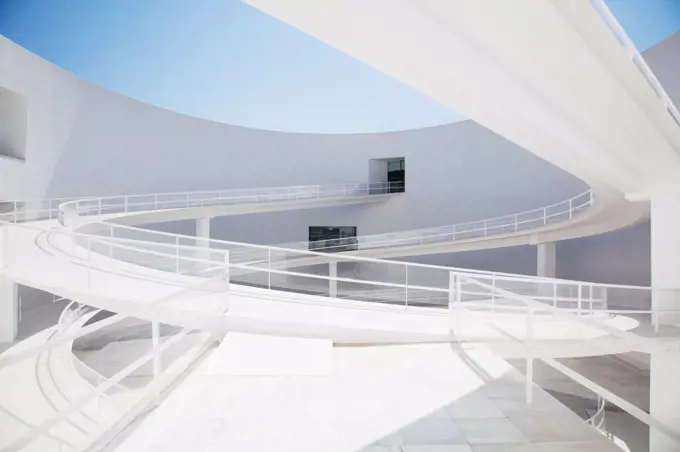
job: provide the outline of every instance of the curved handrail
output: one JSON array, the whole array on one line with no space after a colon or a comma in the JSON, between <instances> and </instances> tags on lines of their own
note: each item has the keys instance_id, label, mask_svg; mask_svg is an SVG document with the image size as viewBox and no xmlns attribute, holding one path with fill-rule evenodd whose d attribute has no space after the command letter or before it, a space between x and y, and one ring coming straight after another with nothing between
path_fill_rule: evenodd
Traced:
<instances>
[{"instance_id":1,"label":"curved handrail","mask_svg":"<svg viewBox=\"0 0 680 452\"><path fill-rule=\"evenodd\" d=\"M61 225L68 226L73 225L78 218L83 216L148 211L229 205L245 203L254 203L291 200L349 198L361 196L393 194L401 193L394 188L401 187L400 183L390 182L378 183L354 183L266 188L178 192L102 197L68 201L58 205L58 218Z\"/></svg>"},{"instance_id":2,"label":"curved handrail","mask_svg":"<svg viewBox=\"0 0 680 452\"><path fill-rule=\"evenodd\" d=\"M215 270L235 275L237 271L269 275L268 289L276 288L271 285L271 275L278 275L309 279L329 285L329 297L338 296L337 284L403 289L405 304L408 308L408 294L420 291L447 296L449 311L451 307L452 287L449 278L446 285L420 283L413 279L409 279L409 270L431 270L443 271L447 278L454 274L456 270L445 267L326 253L315 251L220 241L226 248L204 247L205 239L191 237L192 247L180 242L188 237L117 225L103 221L79 221L77 216L90 214L96 209L97 215L102 214L105 203L95 198L72 203L76 228L49 231L49 235L65 235L73 245L72 255L86 263L90 269L101 264L102 257L161 270L166 273L183 275L185 268L199 266L200 272L193 269L188 274L210 276ZM635 290L649 293L650 287L600 285L552 279L464 270L456 278L477 278L492 284L482 283L482 287L491 287L491 295L469 290L458 290L459 296L472 297L470 307L476 306L485 308L484 299L494 301L496 291L501 294L510 293L519 299L539 303L537 299L550 298L542 295L546 287L552 288L553 297L561 299L575 293L579 301L596 299L594 288ZM285 264L292 257L295 265L321 262L330 266L340 261L382 266L404 270L404 279L396 282L357 275L350 277L309 273L299 269L292 271ZM107 233L114 231L129 232L157 237L174 237L174 243L167 243L113 236ZM239 250L256 251L263 258L244 262L230 261L230 254L236 254ZM97 386L96 393L102 393L119 383L121 374ZM186 207L194 207L203 203L214 202L215 197L210 196L194 201L189 198L182 204ZM139 200L131 203L129 198L121 204L126 208L135 207L139 204L148 206L149 201ZM272 195L261 195L256 192L254 197L250 194L239 199L272 200ZM548 312L560 312L564 315L573 315L573 309L560 309L553 306L548 308ZM576 316L579 321L591 326L594 321ZM533 288L527 293L518 284L528 284ZM522 293L516 295L509 292L506 284ZM529 303L523 311L531 313L534 308ZM70 314L63 314L63 321L70 321ZM601 330L611 331L611 327L604 325ZM546 219L548 207L534 210L544 210ZM36 430L36 434L42 433L46 427ZM18 444L28 440L28 436L21 439ZM120 210L121 206L119 201L114 208ZM288 192L300 194L299 189ZM150 258L154 259L153 263L145 261ZM593 203L589 194L588 204ZM210 246L218 242L208 241ZM145 259L139 263L139 256ZM335 296L332 288L335 283Z\"/></svg>"},{"instance_id":3,"label":"curved handrail","mask_svg":"<svg viewBox=\"0 0 680 452\"><path fill-rule=\"evenodd\" d=\"M309 242L299 242L283 244L282 247L300 249L307 246L311 250L331 251L336 250L360 250L387 247L429 244L476 238L523 231L551 224L551 219L558 218L569 220L593 205L595 199L592 188L569 199L543 207L508 215L494 217L482 220L432 228L426 228L390 233L359 236L355 238L346 238ZM564 210L551 211L557 207L564 207Z\"/></svg>"},{"instance_id":4,"label":"curved handrail","mask_svg":"<svg viewBox=\"0 0 680 452\"><path fill-rule=\"evenodd\" d=\"M58 321L58 334L63 335L68 331L71 326L85 315L94 312L92 315L95 315L102 310L93 308L78 302L72 300L65 308L62 312ZM94 382L89 378L81 374L86 381L93 387L97 386L109 379L93 369L82 361L76 354L71 351L71 358L75 366L80 369L85 373L89 374L94 377ZM128 393L131 389L122 384L117 384L113 387ZM103 396L108 397L110 394L104 392Z\"/></svg>"},{"instance_id":5,"label":"curved handrail","mask_svg":"<svg viewBox=\"0 0 680 452\"><path fill-rule=\"evenodd\" d=\"M591 417L586 420L588 424L594 427L602 433L606 435L607 433L604 426L605 425L606 403L606 399L598 395L597 404L597 408L595 412Z\"/></svg>"}]
</instances>

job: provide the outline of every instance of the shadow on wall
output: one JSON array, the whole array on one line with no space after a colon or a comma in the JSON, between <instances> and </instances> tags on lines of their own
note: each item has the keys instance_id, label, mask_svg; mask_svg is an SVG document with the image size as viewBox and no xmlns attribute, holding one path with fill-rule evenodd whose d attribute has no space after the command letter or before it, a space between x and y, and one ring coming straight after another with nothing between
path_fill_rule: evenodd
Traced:
<instances>
[{"instance_id":1,"label":"shadow on wall","mask_svg":"<svg viewBox=\"0 0 680 452\"><path fill-rule=\"evenodd\" d=\"M651 257L650 220L642 223L620 230L596 236L559 242L557 246L557 276L566 279L583 280L602 283L649 286L651 282Z\"/></svg>"}]
</instances>

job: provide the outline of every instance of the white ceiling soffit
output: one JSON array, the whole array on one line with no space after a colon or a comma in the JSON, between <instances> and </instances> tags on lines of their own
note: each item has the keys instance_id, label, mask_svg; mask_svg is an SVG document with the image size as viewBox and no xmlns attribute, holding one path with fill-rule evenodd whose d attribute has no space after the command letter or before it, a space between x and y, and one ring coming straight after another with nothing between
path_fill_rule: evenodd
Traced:
<instances>
[{"instance_id":1,"label":"white ceiling soffit","mask_svg":"<svg viewBox=\"0 0 680 452\"><path fill-rule=\"evenodd\" d=\"M624 192L641 192L660 179L680 175L680 130L637 68L588 0L270 0L245 0L250 4L404 83L490 129L593 185L608 184Z\"/></svg>"}]
</instances>

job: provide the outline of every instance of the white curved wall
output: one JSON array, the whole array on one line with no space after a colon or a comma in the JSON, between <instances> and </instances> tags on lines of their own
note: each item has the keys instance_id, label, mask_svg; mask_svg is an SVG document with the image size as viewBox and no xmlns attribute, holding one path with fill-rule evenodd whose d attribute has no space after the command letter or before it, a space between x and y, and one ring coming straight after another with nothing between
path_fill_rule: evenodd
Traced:
<instances>
[{"instance_id":1,"label":"white curved wall","mask_svg":"<svg viewBox=\"0 0 680 452\"><path fill-rule=\"evenodd\" d=\"M262 214L257 222L247 217L218 218L212 228L214 237L265 243L306 240L307 225L339 224L358 225L360 235L439 225L510 213L560 200L583 189L580 181L471 121L411 131L377 134L343 135L294 134L257 130L206 121L159 109L116 94L79 79L0 37L0 86L25 96L28 101L28 128L26 162L0 158L0 194L2 198L134 193L158 191L362 181L367 179L369 158L405 156L407 160L407 193L381 206L353 206L297 212ZM679 90L676 52L680 34L645 52L647 59L672 96ZM527 248L484 252L477 254L484 267L530 273L535 265ZM581 267L583 253L571 252L569 262L557 268ZM185 231L193 226L167 224L166 228ZM441 258L437 261L469 261L469 257ZM522 262L521 268L507 268L514 262Z\"/></svg>"},{"instance_id":2,"label":"white curved wall","mask_svg":"<svg viewBox=\"0 0 680 452\"><path fill-rule=\"evenodd\" d=\"M82 83L71 75L35 56L0 36L0 86L23 96L27 102L27 130L25 156L25 162L0 157L0 197L5 199L28 198L38 198L45 195L56 164L68 144L68 140L75 127L83 96Z\"/></svg>"},{"instance_id":3,"label":"white curved wall","mask_svg":"<svg viewBox=\"0 0 680 452\"><path fill-rule=\"evenodd\" d=\"M380 207L349 207L276 216L280 231L272 231L265 221L252 222L244 218L220 220L233 239L266 242L306 239L308 224L356 224L361 234L439 225L515 212L561 200L582 190L585 186L580 181L471 121L423 129L391 133L348 135L293 134L251 129L196 119L147 105L105 90L58 69L2 38L0 85L25 95L29 102L28 140L30 144L25 164L2 160L2 197L103 195L163 191L324 183L368 180L368 159L387 157L407 157L407 194ZM213 230L219 235L220 223Z\"/></svg>"}]
</instances>

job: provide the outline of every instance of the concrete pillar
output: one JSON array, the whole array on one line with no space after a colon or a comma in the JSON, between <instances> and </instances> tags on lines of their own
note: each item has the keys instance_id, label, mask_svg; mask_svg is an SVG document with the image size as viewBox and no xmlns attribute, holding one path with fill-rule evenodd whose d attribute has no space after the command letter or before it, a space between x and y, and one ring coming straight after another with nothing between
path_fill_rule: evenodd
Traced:
<instances>
[{"instance_id":1,"label":"concrete pillar","mask_svg":"<svg viewBox=\"0 0 680 452\"><path fill-rule=\"evenodd\" d=\"M210 223L211 217L202 217L196 219L196 238L210 239Z\"/></svg>"},{"instance_id":2,"label":"concrete pillar","mask_svg":"<svg viewBox=\"0 0 680 452\"><path fill-rule=\"evenodd\" d=\"M199 249L202 248L209 248L210 246L209 242L210 238L210 217L202 217L196 219L196 246L199 247L195 258L207 261L211 258L209 249ZM206 263L197 263L197 270L205 269L210 267L210 263L204 262Z\"/></svg>"},{"instance_id":3,"label":"concrete pillar","mask_svg":"<svg viewBox=\"0 0 680 452\"><path fill-rule=\"evenodd\" d=\"M555 242L549 242L545 243L541 243L537 245L537 276L554 278L556 274L555 272L556 266L556 246Z\"/></svg>"},{"instance_id":4,"label":"concrete pillar","mask_svg":"<svg viewBox=\"0 0 680 452\"><path fill-rule=\"evenodd\" d=\"M680 184L671 184L664 190L658 190L652 194L650 203L651 213L651 281L653 290L652 295L652 309L657 311L658 321L661 325L680 325Z\"/></svg>"},{"instance_id":5,"label":"concrete pillar","mask_svg":"<svg viewBox=\"0 0 680 452\"><path fill-rule=\"evenodd\" d=\"M652 307L656 312L658 322L662 325L680 325L680 183L673 181L652 192L650 198L651 226L651 261ZM680 362L673 353L652 353L650 361L650 415L667 426L680 430L680 413L677 409L680 405ZM678 442L654 428L650 428L650 451L659 452L667 452L680 450Z\"/></svg>"},{"instance_id":6,"label":"concrete pillar","mask_svg":"<svg viewBox=\"0 0 680 452\"><path fill-rule=\"evenodd\" d=\"M0 277L0 343L7 343L15 341L18 334L19 313L18 294L18 286L15 282L4 277Z\"/></svg>"},{"instance_id":7,"label":"concrete pillar","mask_svg":"<svg viewBox=\"0 0 680 452\"><path fill-rule=\"evenodd\" d=\"M678 408L680 404L680 387L677 382L680 375L680 363L674 353L653 353L650 358L650 415L668 427L680 432L680 412ZM649 445L649 450L653 452L675 452L680 450L680 442L676 439L672 438L655 428L650 426Z\"/></svg>"}]
</instances>

